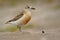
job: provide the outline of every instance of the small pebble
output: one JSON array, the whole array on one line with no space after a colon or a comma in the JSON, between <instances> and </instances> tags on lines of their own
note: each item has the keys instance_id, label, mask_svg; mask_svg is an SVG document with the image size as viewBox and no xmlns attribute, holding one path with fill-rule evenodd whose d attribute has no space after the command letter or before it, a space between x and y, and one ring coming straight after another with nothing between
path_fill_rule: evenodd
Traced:
<instances>
[{"instance_id":1,"label":"small pebble","mask_svg":"<svg viewBox=\"0 0 60 40\"><path fill-rule=\"evenodd\" d=\"M45 33L43 30L42 33Z\"/></svg>"}]
</instances>

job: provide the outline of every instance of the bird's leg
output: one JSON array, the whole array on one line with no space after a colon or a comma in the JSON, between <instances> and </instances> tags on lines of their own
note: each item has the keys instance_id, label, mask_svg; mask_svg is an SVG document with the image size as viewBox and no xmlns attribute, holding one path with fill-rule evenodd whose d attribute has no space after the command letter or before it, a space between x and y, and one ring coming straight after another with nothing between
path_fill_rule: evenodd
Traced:
<instances>
[{"instance_id":1,"label":"bird's leg","mask_svg":"<svg viewBox=\"0 0 60 40\"><path fill-rule=\"evenodd\" d=\"M21 32L22 32L21 27L20 25L19 30Z\"/></svg>"},{"instance_id":2,"label":"bird's leg","mask_svg":"<svg viewBox=\"0 0 60 40\"><path fill-rule=\"evenodd\" d=\"M21 27L22 26L17 26L17 28L18 28L20 32L22 32Z\"/></svg>"}]
</instances>

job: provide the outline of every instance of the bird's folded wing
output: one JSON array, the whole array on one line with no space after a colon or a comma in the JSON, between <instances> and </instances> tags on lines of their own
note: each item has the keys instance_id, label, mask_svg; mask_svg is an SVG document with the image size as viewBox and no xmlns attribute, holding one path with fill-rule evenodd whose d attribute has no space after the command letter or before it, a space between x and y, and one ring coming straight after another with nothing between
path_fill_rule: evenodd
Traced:
<instances>
[{"instance_id":1,"label":"bird's folded wing","mask_svg":"<svg viewBox=\"0 0 60 40\"><path fill-rule=\"evenodd\" d=\"M9 22L15 21L22 17L24 15L22 11L21 13L16 16L12 19L8 21L7 20L7 24Z\"/></svg>"},{"instance_id":2,"label":"bird's folded wing","mask_svg":"<svg viewBox=\"0 0 60 40\"><path fill-rule=\"evenodd\" d=\"M22 17L24 15L23 12L22 13L16 16L11 20L14 21L15 21Z\"/></svg>"}]
</instances>

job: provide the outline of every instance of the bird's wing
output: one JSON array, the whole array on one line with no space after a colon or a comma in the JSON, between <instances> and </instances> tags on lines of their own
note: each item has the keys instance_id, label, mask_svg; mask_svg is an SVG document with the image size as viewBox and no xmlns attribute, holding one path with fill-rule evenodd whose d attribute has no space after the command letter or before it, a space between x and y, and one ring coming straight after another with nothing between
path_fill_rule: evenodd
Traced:
<instances>
[{"instance_id":1,"label":"bird's wing","mask_svg":"<svg viewBox=\"0 0 60 40\"><path fill-rule=\"evenodd\" d=\"M20 18L24 15L22 11L21 13L16 16L12 19L6 22L6 23L18 20Z\"/></svg>"}]
</instances>

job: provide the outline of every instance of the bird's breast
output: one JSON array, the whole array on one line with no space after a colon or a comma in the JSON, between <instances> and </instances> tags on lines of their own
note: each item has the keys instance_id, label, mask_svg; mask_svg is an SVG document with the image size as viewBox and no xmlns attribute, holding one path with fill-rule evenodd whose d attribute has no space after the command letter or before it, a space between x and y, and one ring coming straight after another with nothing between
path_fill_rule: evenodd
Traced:
<instances>
[{"instance_id":1,"label":"bird's breast","mask_svg":"<svg viewBox=\"0 0 60 40\"><path fill-rule=\"evenodd\" d=\"M28 23L30 21L31 17L32 16L27 15L23 15L22 19L21 17L20 20L18 22L19 25L24 25Z\"/></svg>"},{"instance_id":2,"label":"bird's breast","mask_svg":"<svg viewBox=\"0 0 60 40\"><path fill-rule=\"evenodd\" d=\"M32 16L28 16L26 15L23 21L24 23L25 24L26 24L30 21L31 17Z\"/></svg>"}]
</instances>

